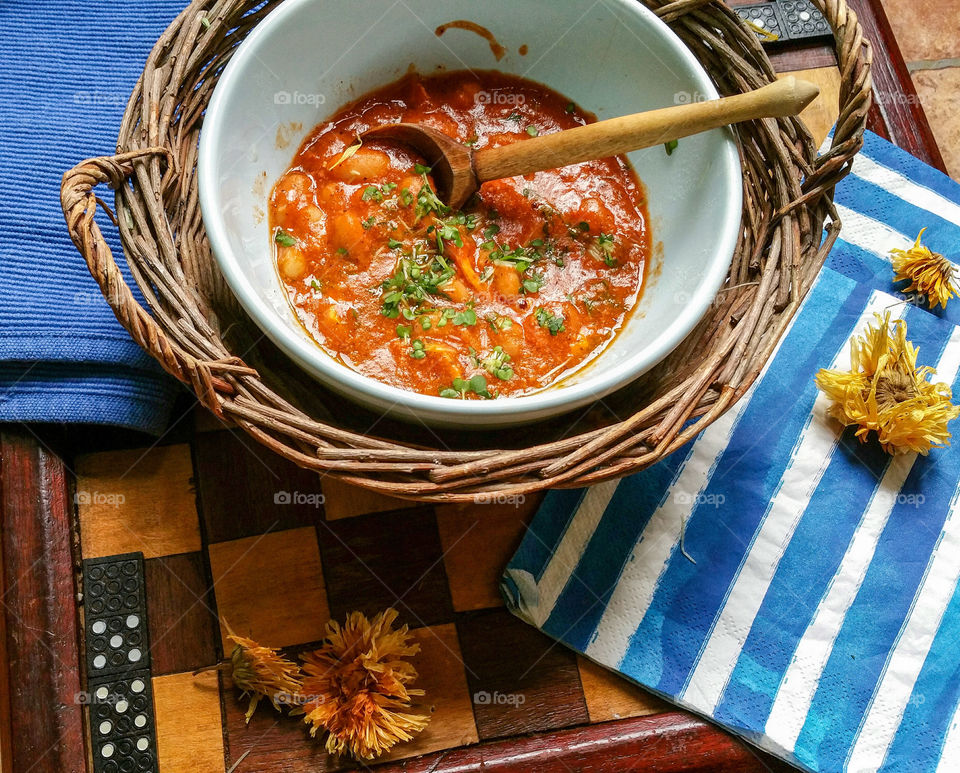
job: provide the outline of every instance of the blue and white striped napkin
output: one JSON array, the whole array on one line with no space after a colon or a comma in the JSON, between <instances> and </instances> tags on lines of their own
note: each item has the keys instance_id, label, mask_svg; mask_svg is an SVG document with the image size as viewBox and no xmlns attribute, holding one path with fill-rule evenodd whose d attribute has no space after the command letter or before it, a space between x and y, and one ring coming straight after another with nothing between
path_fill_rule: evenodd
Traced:
<instances>
[{"instance_id":1,"label":"blue and white striped napkin","mask_svg":"<svg viewBox=\"0 0 960 773\"><path fill-rule=\"evenodd\" d=\"M827 415L828 402L812 381L818 368L849 366L848 339L884 310L904 319L922 365L931 365L960 398L960 299L939 316L904 302L891 283L889 248L911 245L921 227L928 226L923 242L955 261L960 260L960 186L872 134L849 176L836 191L844 228L828 263L764 373L743 399L692 442L658 465L621 481L549 493L503 577L502 589L512 611L554 638L679 705L703 715L798 766L815 771L960 771L960 444L925 455L887 456L874 441L863 445Z\"/></svg>"}]
</instances>

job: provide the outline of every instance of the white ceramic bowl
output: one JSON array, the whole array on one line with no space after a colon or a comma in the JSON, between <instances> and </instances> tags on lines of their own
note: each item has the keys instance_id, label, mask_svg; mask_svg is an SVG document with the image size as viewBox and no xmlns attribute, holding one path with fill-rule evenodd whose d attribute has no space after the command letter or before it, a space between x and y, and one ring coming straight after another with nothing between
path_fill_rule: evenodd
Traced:
<instances>
[{"instance_id":1,"label":"white ceramic bowl","mask_svg":"<svg viewBox=\"0 0 960 773\"><path fill-rule=\"evenodd\" d=\"M225 278L252 319L294 361L326 385L363 404L397 417L447 425L487 427L533 421L583 406L630 382L660 361L693 329L710 305L727 272L741 221L741 172L732 131L723 128L685 139L670 157L661 145L629 155L647 192L654 253L643 298L616 339L596 359L561 384L530 396L489 400L454 400L404 391L357 374L324 353L298 323L286 299L273 261L266 213L269 190L286 168L306 134L347 102L404 74L412 63L424 75L438 69L496 69L530 78L557 90L602 119L691 100L718 97L707 76L688 49L655 15L635 0L603 0L592 5L549 0L288 0L260 23L236 51L213 93L200 138L199 187L203 217L211 247ZM438 38L433 32L439 24L463 18L487 27L508 51L497 63L486 41L472 32L453 28Z\"/></svg>"}]
</instances>

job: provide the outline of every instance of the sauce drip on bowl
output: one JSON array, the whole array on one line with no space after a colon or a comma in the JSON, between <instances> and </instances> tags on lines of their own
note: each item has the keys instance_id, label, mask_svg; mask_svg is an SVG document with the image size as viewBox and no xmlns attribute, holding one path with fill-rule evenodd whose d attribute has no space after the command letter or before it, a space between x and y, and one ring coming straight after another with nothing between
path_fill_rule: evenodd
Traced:
<instances>
[{"instance_id":1,"label":"sauce drip on bowl","mask_svg":"<svg viewBox=\"0 0 960 773\"><path fill-rule=\"evenodd\" d=\"M352 103L313 130L271 192L269 215L279 273L298 318L314 339L332 356L359 373L405 389L452 398L487 399L528 394L554 384L600 352L610 342L639 298L649 253L648 221L642 188L625 158L610 158L485 184L461 212L449 211L435 195L434 182L424 161L399 145L356 140L368 128L398 121L418 123L441 131L477 149L523 141L531 137L584 124L592 118L567 99L542 85L499 72L452 72L424 78L413 73Z\"/></svg>"}]
</instances>

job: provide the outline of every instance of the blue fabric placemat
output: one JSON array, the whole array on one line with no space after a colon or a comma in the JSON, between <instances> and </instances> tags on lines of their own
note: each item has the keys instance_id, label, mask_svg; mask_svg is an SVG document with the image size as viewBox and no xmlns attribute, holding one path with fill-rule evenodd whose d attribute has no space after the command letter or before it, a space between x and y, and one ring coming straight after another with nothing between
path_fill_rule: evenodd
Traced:
<instances>
[{"instance_id":1,"label":"blue fabric placemat","mask_svg":"<svg viewBox=\"0 0 960 773\"><path fill-rule=\"evenodd\" d=\"M0 166L4 183L0 192L0 421L98 423L124 426L158 434L165 428L178 384L130 339L117 321L67 234L59 199L61 175L85 157L112 154L125 104L154 42L185 5L183 0L93 0L89 2L6 0L0 6ZM103 229L128 282L133 287L115 231L101 214Z\"/></svg>"},{"instance_id":2,"label":"blue fabric placemat","mask_svg":"<svg viewBox=\"0 0 960 773\"><path fill-rule=\"evenodd\" d=\"M960 299L938 316L901 300L892 284L888 249L912 244L920 227L927 226L926 245L960 261L960 185L871 134L863 154L836 193L844 225L840 241L768 367L747 395L696 439L664 461L629 478L586 489L550 492L503 577L502 590L511 610L552 637L677 704L705 716L792 763L812 771L928 771L960 769L960 505L960 446L891 458L874 442L863 444L825 413L829 404L812 380L819 367L849 367L849 338L885 309L905 320L920 357L960 398Z\"/></svg>"}]
</instances>

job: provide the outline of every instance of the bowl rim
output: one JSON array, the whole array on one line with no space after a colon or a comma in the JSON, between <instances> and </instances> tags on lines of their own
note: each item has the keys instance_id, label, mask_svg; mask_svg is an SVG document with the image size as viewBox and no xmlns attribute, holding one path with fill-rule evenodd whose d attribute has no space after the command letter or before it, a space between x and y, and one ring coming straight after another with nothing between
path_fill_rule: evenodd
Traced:
<instances>
[{"instance_id":1,"label":"bowl rim","mask_svg":"<svg viewBox=\"0 0 960 773\"><path fill-rule=\"evenodd\" d=\"M212 254L229 287L245 311L265 335L307 373L335 391L369 405L382 406L387 414L430 421L465 421L481 427L484 419L506 419L521 423L556 415L602 398L645 374L677 347L706 314L727 274L740 233L742 203L742 173L736 141L730 127L714 130L725 134L717 162L721 177L732 183L733 193L720 203L726 208L716 240L715 256L696 290L675 318L645 347L642 361L639 352L608 372L596 367L603 350L583 365L594 371L577 384L559 384L529 395L489 400L455 400L406 390L355 372L324 351L305 329L298 333L278 319L276 310L261 298L230 246L216 175L219 165L214 142L225 131L224 116L228 101L241 86L241 68L257 55L258 46L291 15L320 0L287 0L262 19L241 43L222 72L209 101L200 135L197 164L199 203ZM702 65L677 35L654 12L636 0L612 0L617 5L650 26L685 65L699 92L711 100L720 96Z\"/></svg>"}]
</instances>

